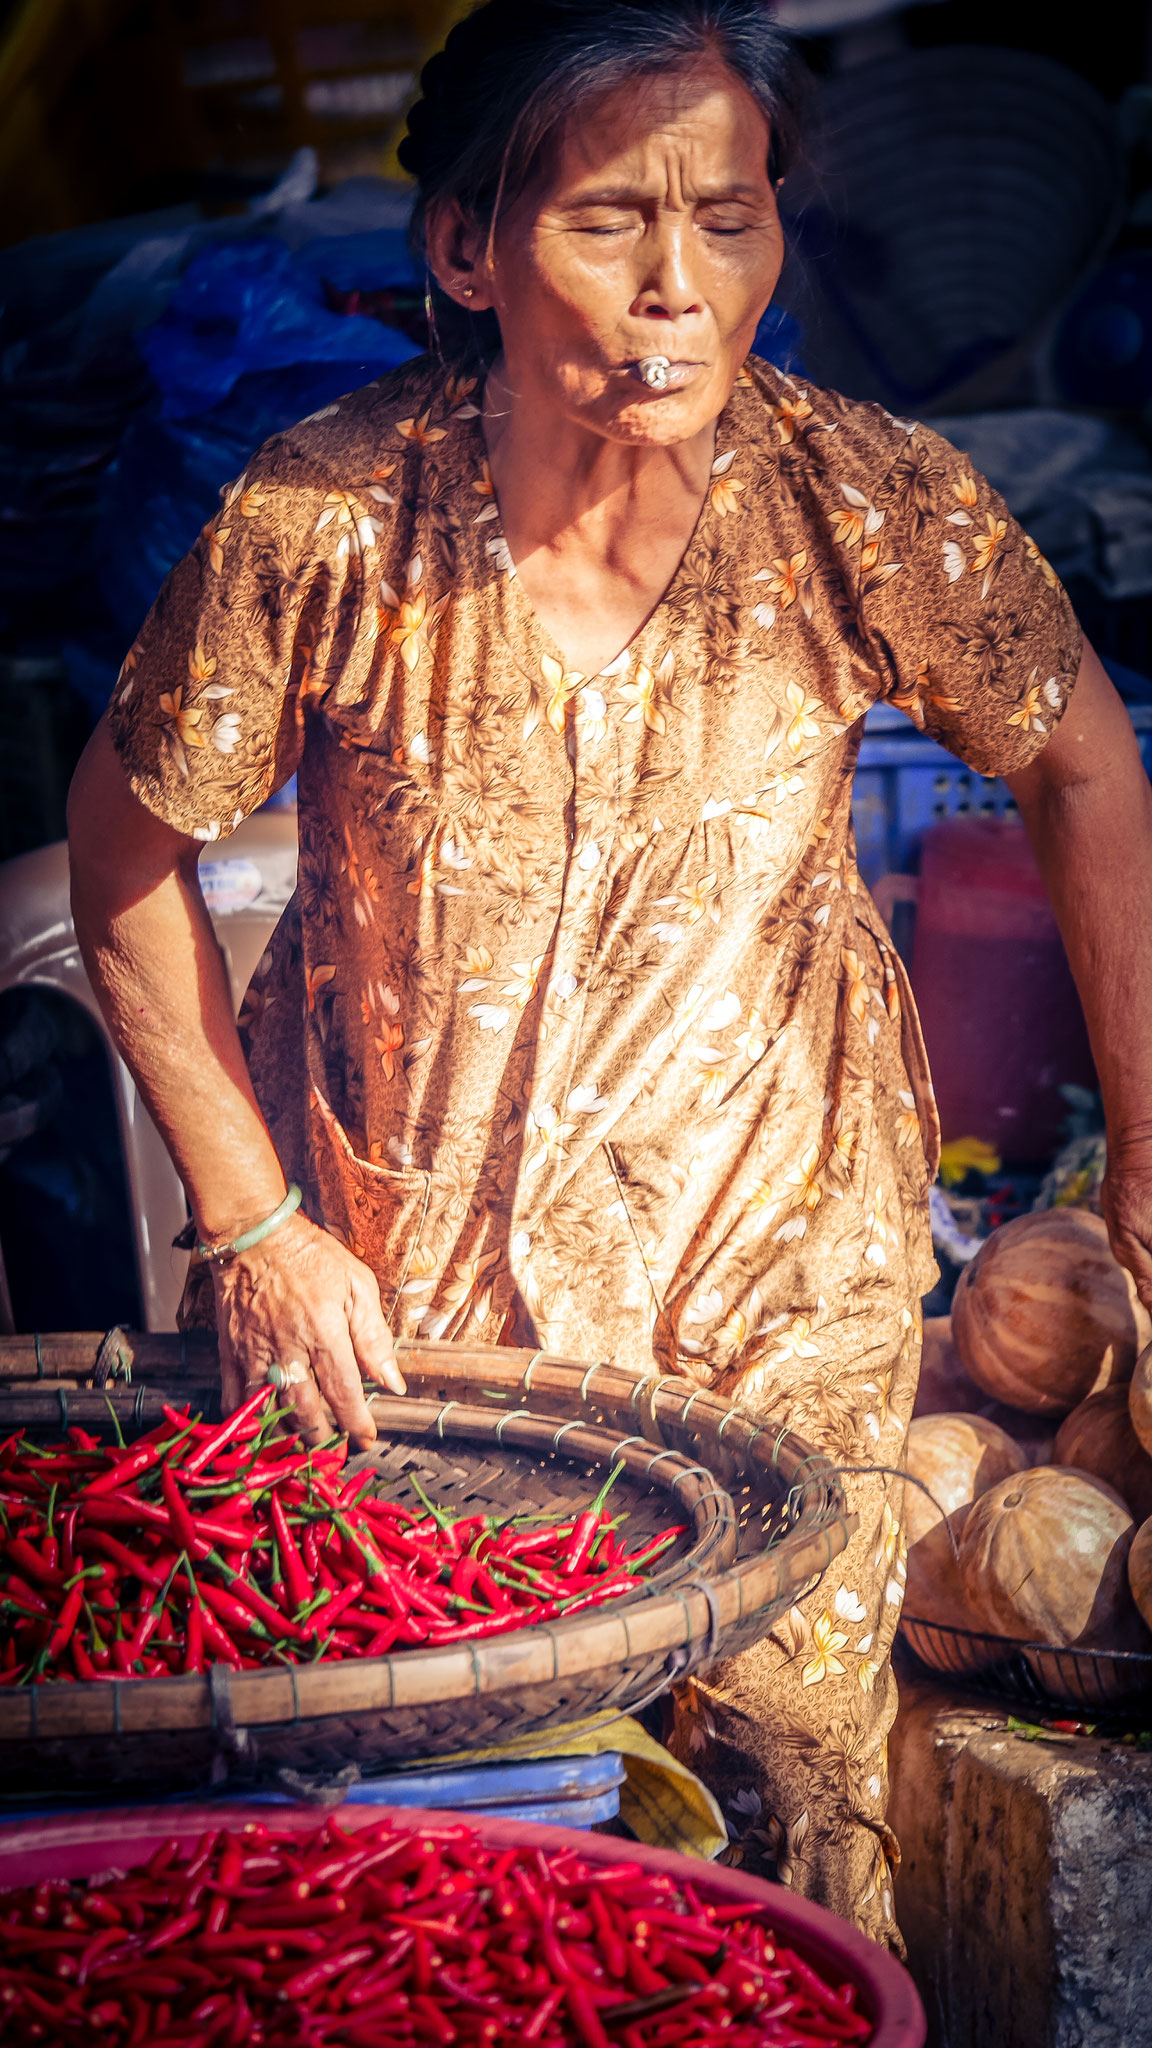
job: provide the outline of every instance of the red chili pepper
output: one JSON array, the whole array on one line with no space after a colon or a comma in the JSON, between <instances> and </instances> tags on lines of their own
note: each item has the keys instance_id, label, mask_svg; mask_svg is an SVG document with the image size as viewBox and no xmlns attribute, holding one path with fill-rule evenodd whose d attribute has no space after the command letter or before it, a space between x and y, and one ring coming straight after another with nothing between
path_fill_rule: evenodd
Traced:
<instances>
[{"instance_id":1,"label":"red chili pepper","mask_svg":"<svg viewBox=\"0 0 1152 2048\"><path fill-rule=\"evenodd\" d=\"M346 1586L342 1592L336 1593L317 1607L314 1616L317 1626L325 1632L332 1628L348 1608L353 1607L363 1593L363 1581L359 1585Z\"/></svg>"},{"instance_id":2,"label":"red chili pepper","mask_svg":"<svg viewBox=\"0 0 1152 2048\"><path fill-rule=\"evenodd\" d=\"M155 1434L142 1439L105 1471L89 1482L82 1492L81 1499L85 1501L121 1491L162 1460L175 1446L180 1438L171 1436L158 1440Z\"/></svg>"},{"instance_id":3,"label":"red chili pepper","mask_svg":"<svg viewBox=\"0 0 1152 2048\"><path fill-rule=\"evenodd\" d=\"M638 1581L624 1573L597 1584L593 1590L584 1592L573 1598L561 1602L563 1614L572 1614L592 1605L597 1605L609 1599L613 1599L635 1590Z\"/></svg>"},{"instance_id":4,"label":"red chili pepper","mask_svg":"<svg viewBox=\"0 0 1152 2048\"><path fill-rule=\"evenodd\" d=\"M565 1998L565 1987L559 1984L546 1993L526 2023L520 2030L520 2037L527 2041L537 2041L541 2039L548 2025Z\"/></svg>"},{"instance_id":5,"label":"red chili pepper","mask_svg":"<svg viewBox=\"0 0 1152 2048\"><path fill-rule=\"evenodd\" d=\"M147 1645L160 1626L167 1596L180 1565L178 1558L151 1603L141 1605L140 1615L136 1629L128 1644L129 1661L134 1662L142 1656Z\"/></svg>"},{"instance_id":6,"label":"red chili pepper","mask_svg":"<svg viewBox=\"0 0 1152 2048\"><path fill-rule=\"evenodd\" d=\"M298 1610L306 1605L312 1597L313 1587L288 1522L282 1502L277 1494L273 1494L270 1509L272 1525L278 1545L287 1593L293 1609Z\"/></svg>"},{"instance_id":7,"label":"red chili pepper","mask_svg":"<svg viewBox=\"0 0 1152 2048\"><path fill-rule=\"evenodd\" d=\"M261 1388L221 1449L233 1422L210 1428L170 1407L162 1425L130 1450L43 1454L19 1439L4 1452L11 1513L0 1518L4 1562L24 1569L0 1574L0 1596L10 1623L0 1648L0 1681L201 1673L214 1658L244 1670L297 1651L330 1660L346 1655L378 1656L425 1640L447 1645L512 1630L627 1594L639 1581L622 1567L602 1501L575 1522L520 1530L478 1515L452 1517L423 1496L424 1516L372 1495L373 1472L338 1481L347 1446L309 1454L295 1438L263 1442L284 1418ZM79 1614L70 1615L56 1658L48 1654L80 1570L91 1580L79 1597L86 1624L78 1639ZM189 1595L169 1590L179 1556L189 1560ZM636 1555L655 1556L675 1533L666 1531ZM243 1475L269 1481L252 1504ZM102 1633L115 1615L117 1641ZM191 1466L215 1447L201 1471ZM81 1567L84 1552L100 1563Z\"/></svg>"},{"instance_id":8,"label":"red chili pepper","mask_svg":"<svg viewBox=\"0 0 1152 2048\"><path fill-rule=\"evenodd\" d=\"M564 1553L560 1568L562 1575L570 1577L582 1569L590 1551L595 1536L600 1526L603 1507L608 1491L624 1468L623 1464L617 1464L612 1468L592 1505L578 1516Z\"/></svg>"},{"instance_id":9,"label":"red chili pepper","mask_svg":"<svg viewBox=\"0 0 1152 2048\"><path fill-rule=\"evenodd\" d=\"M180 1492L176 1479L170 1467L164 1464L161 1473L161 1489L168 1521L174 1539L179 1549L198 1561L206 1557L211 1546L197 1529L188 1506Z\"/></svg>"},{"instance_id":10,"label":"red chili pepper","mask_svg":"<svg viewBox=\"0 0 1152 2048\"><path fill-rule=\"evenodd\" d=\"M8 1539L4 1547L6 1554L25 1576L55 1591L63 1587L65 1577L54 1564L50 1564L38 1550L23 1536Z\"/></svg>"},{"instance_id":11,"label":"red chili pepper","mask_svg":"<svg viewBox=\"0 0 1152 2048\"><path fill-rule=\"evenodd\" d=\"M278 1996L283 2000L305 1998L348 1971L372 1959L373 1951L371 1945L363 1944L342 1951L296 1974L280 1987Z\"/></svg>"},{"instance_id":12,"label":"red chili pepper","mask_svg":"<svg viewBox=\"0 0 1152 2048\"><path fill-rule=\"evenodd\" d=\"M162 1508L134 1493L124 1499L114 1496L103 1496L91 1501L84 1500L82 1512L85 1526L140 1528L150 1528L161 1534L171 1534L167 1516Z\"/></svg>"},{"instance_id":13,"label":"red chili pepper","mask_svg":"<svg viewBox=\"0 0 1152 2048\"><path fill-rule=\"evenodd\" d=\"M231 1597L280 1638L285 1637L302 1642L308 1640L308 1632L289 1619L249 1582L238 1573L231 1570L215 1552L209 1552L209 1560L224 1577ZM201 1580L202 1590L206 1591L206 1582Z\"/></svg>"},{"instance_id":14,"label":"red chili pepper","mask_svg":"<svg viewBox=\"0 0 1152 2048\"><path fill-rule=\"evenodd\" d=\"M269 1386L261 1386L254 1391L224 1422L210 1432L182 1462L182 1473L187 1476L202 1472L225 1447L239 1437L257 1433L260 1411L266 1407L273 1397L273 1389Z\"/></svg>"},{"instance_id":15,"label":"red chili pepper","mask_svg":"<svg viewBox=\"0 0 1152 2048\"><path fill-rule=\"evenodd\" d=\"M50 1618L53 1610L47 1601L23 1580L14 1574L5 1574L0 1581L3 1586L3 1593L0 1597L10 1600L24 1609L27 1613Z\"/></svg>"},{"instance_id":16,"label":"red chili pepper","mask_svg":"<svg viewBox=\"0 0 1152 2048\"><path fill-rule=\"evenodd\" d=\"M206 1668L204 1651L205 1637L202 1606L198 1598L193 1598L189 1602L185 1620L185 1641L183 1667L185 1674L203 1674Z\"/></svg>"},{"instance_id":17,"label":"red chili pepper","mask_svg":"<svg viewBox=\"0 0 1152 2048\"><path fill-rule=\"evenodd\" d=\"M654 1537L637 1551L620 1555L617 1562L621 1568L634 1572L649 1564L674 1542L676 1538L685 1533L686 1525L679 1525Z\"/></svg>"},{"instance_id":18,"label":"red chili pepper","mask_svg":"<svg viewBox=\"0 0 1152 2048\"><path fill-rule=\"evenodd\" d=\"M301 1546L303 1561L310 1581L314 1583L318 1582L320 1565L319 1550L319 1537L316 1524L310 1522L304 1530Z\"/></svg>"},{"instance_id":19,"label":"red chili pepper","mask_svg":"<svg viewBox=\"0 0 1152 2048\"><path fill-rule=\"evenodd\" d=\"M134 1576L144 1584L155 1587L163 1585L172 1561L171 1555L146 1560L118 1540L102 1530L89 1531L85 1539L87 1546L119 1566L123 1572Z\"/></svg>"},{"instance_id":20,"label":"red chili pepper","mask_svg":"<svg viewBox=\"0 0 1152 2048\"><path fill-rule=\"evenodd\" d=\"M83 1601L83 1585L76 1582L66 1595L57 1623L48 1643L46 1661L53 1664L57 1662L71 1642L75 1628L81 1612Z\"/></svg>"},{"instance_id":21,"label":"red chili pepper","mask_svg":"<svg viewBox=\"0 0 1152 2048\"><path fill-rule=\"evenodd\" d=\"M517 1532L501 1535L500 1550L505 1557L516 1557L529 1555L536 1551L552 1549L571 1538L576 1526L574 1522L568 1522L531 1532Z\"/></svg>"},{"instance_id":22,"label":"red chili pepper","mask_svg":"<svg viewBox=\"0 0 1152 2048\"><path fill-rule=\"evenodd\" d=\"M96 1667L77 1634L73 1633L69 1644L70 1654L79 1680L87 1682L95 1681L98 1675Z\"/></svg>"},{"instance_id":23,"label":"red chili pepper","mask_svg":"<svg viewBox=\"0 0 1152 2048\"><path fill-rule=\"evenodd\" d=\"M200 1598L230 1630L241 1635L251 1634L261 1641L272 1639L278 1640L286 1618L278 1614L274 1632L270 1630L266 1623L230 1592L203 1578L200 1583Z\"/></svg>"}]
</instances>

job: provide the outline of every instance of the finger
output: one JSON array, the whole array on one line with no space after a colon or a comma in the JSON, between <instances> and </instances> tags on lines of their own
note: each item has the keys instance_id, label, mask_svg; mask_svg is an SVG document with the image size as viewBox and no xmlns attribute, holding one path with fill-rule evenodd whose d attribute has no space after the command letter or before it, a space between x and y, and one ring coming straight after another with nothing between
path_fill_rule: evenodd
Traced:
<instances>
[{"instance_id":1,"label":"finger","mask_svg":"<svg viewBox=\"0 0 1152 2048\"><path fill-rule=\"evenodd\" d=\"M348 1333L362 1378L367 1377L400 1396L407 1390L396 1361L393 1337L382 1311L378 1287L373 1279L369 1282L352 1281L347 1308Z\"/></svg>"},{"instance_id":2,"label":"finger","mask_svg":"<svg viewBox=\"0 0 1152 2048\"><path fill-rule=\"evenodd\" d=\"M1149 1306L1149 1297L1152 1293L1152 1254L1140 1236L1122 1225L1114 1228L1111 1234L1111 1242L1113 1253L1117 1260L1131 1274L1139 1296L1145 1306Z\"/></svg>"},{"instance_id":3,"label":"finger","mask_svg":"<svg viewBox=\"0 0 1152 2048\"><path fill-rule=\"evenodd\" d=\"M306 1443L313 1447L331 1437L334 1432L334 1420L326 1406L312 1366L298 1358L282 1364L283 1386L279 1398L294 1411L296 1427Z\"/></svg>"},{"instance_id":4,"label":"finger","mask_svg":"<svg viewBox=\"0 0 1152 2048\"><path fill-rule=\"evenodd\" d=\"M357 1359L346 1326L342 1332L333 1333L327 1348L312 1347L312 1367L321 1392L339 1428L347 1432L356 1448L366 1448L376 1440L377 1430L364 1396Z\"/></svg>"},{"instance_id":5,"label":"finger","mask_svg":"<svg viewBox=\"0 0 1152 2048\"><path fill-rule=\"evenodd\" d=\"M240 1404L245 1395L246 1374L237 1356L226 1329L221 1322L219 1329L219 1356L220 1362L222 1415L227 1416Z\"/></svg>"}]
</instances>

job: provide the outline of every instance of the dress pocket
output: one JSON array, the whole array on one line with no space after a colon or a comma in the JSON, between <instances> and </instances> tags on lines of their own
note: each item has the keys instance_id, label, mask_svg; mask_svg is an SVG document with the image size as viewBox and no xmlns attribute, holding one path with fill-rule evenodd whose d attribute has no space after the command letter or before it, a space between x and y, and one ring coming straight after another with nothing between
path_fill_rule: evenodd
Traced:
<instances>
[{"instance_id":1,"label":"dress pocket","mask_svg":"<svg viewBox=\"0 0 1152 2048\"><path fill-rule=\"evenodd\" d=\"M881 958L889 1014L898 1017L900 1040L900 1057L919 1122L926 1170L925 1187L935 1180L940 1158L941 1132L925 1042L907 969L870 897L862 890L857 920L860 930L867 933Z\"/></svg>"},{"instance_id":2,"label":"dress pocket","mask_svg":"<svg viewBox=\"0 0 1152 2048\"><path fill-rule=\"evenodd\" d=\"M385 1316L392 1317L420 1241L429 1206L431 1183L429 1174L421 1169L395 1170L362 1158L353 1148L344 1129L317 1088L312 1087L309 1106L310 1205L314 1219L339 1237L373 1272L379 1284Z\"/></svg>"}]
</instances>

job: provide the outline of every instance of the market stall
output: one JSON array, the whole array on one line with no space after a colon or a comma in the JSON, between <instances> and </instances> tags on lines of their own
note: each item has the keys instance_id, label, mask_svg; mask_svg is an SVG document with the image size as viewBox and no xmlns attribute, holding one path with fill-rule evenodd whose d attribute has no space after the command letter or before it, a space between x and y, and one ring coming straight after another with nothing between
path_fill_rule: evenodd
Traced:
<instances>
[{"instance_id":1,"label":"market stall","mask_svg":"<svg viewBox=\"0 0 1152 2048\"><path fill-rule=\"evenodd\" d=\"M832 1917L743 1876L617 1841L531 1826L530 1791L547 1799L548 1768L512 1767L515 1822L402 1812L421 1798L493 1806L516 1754L598 1752L676 1677L763 1633L840 1551L850 1530L835 1472L798 1438L765 1431L727 1403L656 1377L529 1353L418 1343L405 1346L406 1400L376 1397L377 1450L349 1460L346 1440L307 1451L268 1386L221 1421L212 1342L112 1334L5 1339L0 1349L0 1508L4 1523L4 1639L0 1665L0 1796L7 1807L0 2000L20 2039L137 2041L157 2028L178 2041L286 2040L619 2042L630 2048L709 2040L720 2023L735 2041L792 2048L822 2040L911 2048L923 2038L915 1994L901 1969ZM658 1804L631 1806L641 1841L668 1837ZM285 1800L304 1789L339 1814L327 1823ZM479 1769L451 1768L462 1749L502 1759Z\"/></svg>"},{"instance_id":2,"label":"market stall","mask_svg":"<svg viewBox=\"0 0 1152 2048\"><path fill-rule=\"evenodd\" d=\"M782 0L771 16L817 30L818 175L790 167L779 213L790 255L728 396L764 408L706 460L682 562L637 635L558 661L571 621L547 625L484 410L477 276L416 253L397 140L421 63L465 5L195 0L174 9L25 2L0 43L1 173L15 245L0 253L5 541L0 591L0 892L0 1333L0 1432L0 2035L32 2044L548 2048L797 2047L1152 2048L1147 1954L1152 1653L1152 1325L1103 1223L1105 1040L1140 1058L1123 1000L1089 1039L1022 788L1079 671L1061 584L1105 665L1076 690L1112 704L1127 788L1069 864L1090 879L1152 768L1147 105L1060 48L964 48L954 8L837 39L875 0ZM115 777L96 796L71 877L62 839L69 774L114 689L123 726L159 704L135 769L168 774L169 824L203 843L201 959L222 953L217 1020L305 1014L309 1060L264 1047L269 1117L320 1079L340 1199L295 1160L212 1222L147 1076L80 956L140 902L70 909L115 842ZM191 1206L201 1300L237 1248L307 1219L375 1272L409 1391L368 1386L377 1444L305 1443L287 1401L329 1354L288 1326L239 1372L202 1332L173 1336ZM349 803L316 793L318 711L339 619L301 614L294 675L314 757L257 785L250 658L228 621L274 628L303 588L259 447L345 413L319 437L326 495L308 515L329 590L371 557L362 648L392 668L364 723L328 734ZM422 197L529 58L471 49L429 81L404 157ZM534 921L549 863L514 821L569 813L524 761L575 774L564 899L605 907L579 934ZM196 546L223 602L140 659L139 626L169 572ZM430 356L447 374L345 455L352 387L418 390ZM471 558L512 608L489 640L449 609ZM662 1024L650 1068L620 1087L617 1054L650 1027L626 1002L643 968ZM426 1075L479 1049L494 1077L442 1113ZM522 1145L521 1208L484 1236L497 1182ZM646 352L623 376L652 396L693 366ZM918 1300L939 1259L915 1420ZM946 1143L932 1189L935 1112L909 994L918 1007ZM249 775L214 808L195 804L248 750ZM169 1049L196 1005L187 986L158 1030ZM750 1135L743 1178L714 1149L739 1126ZM515 107L484 161L514 165ZM823 961L824 1017L796 1006ZM442 362L454 316L476 359ZM226 1125L219 1088L188 1126ZM328 701L369 704L350 670ZM831 1898L875 1943L799 1895ZM154 952L175 987L179 938ZM337 950L362 933L363 975Z\"/></svg>"}]
</instances>

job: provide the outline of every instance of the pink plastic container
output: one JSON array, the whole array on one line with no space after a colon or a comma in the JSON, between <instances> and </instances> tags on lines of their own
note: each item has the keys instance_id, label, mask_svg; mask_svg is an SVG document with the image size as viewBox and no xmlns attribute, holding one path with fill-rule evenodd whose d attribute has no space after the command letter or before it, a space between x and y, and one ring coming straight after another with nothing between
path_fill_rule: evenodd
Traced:
<instances>
[{"instance_id":1,"label":"pink plastic container","mask_svg":"<svg viewBox=\"0 0 1152 2048\"><path fill-rule=\"evenodd\" d=\"M911 974L934 1081L945 1141L973 1135L995 1146L1004 1158L1021 1164L1047 1162L1057 1145L1069 1107L1059 1093L1061 1084L1096 1085L1083 1014L1057 924L1023 826L1011 820L969 817L952 820L928 831L923 842Z\"/></svg>"},{"instance_id":2,"label":"pink plastic container","mask_svg":"<svg viewBox=\"0 0 1152 2048\"><path fill-rule=\"evenodd\" d=\"M607 1863L631 1862L689 1880L704 1897L764 1912L783 1940L815 1967L856 1984L861 2009L874 2025L869 2048L924 2048L926 2019L912 1980L900 1963L833 1914L779 1887L729 1868L583 1831L429 1811L344 1805L339 1811L340 1824L349 1830L389 1817L405 1827L459 1820L495 1847L536 1846L558 1852L564 1848L586 1859ZM0 1826L0 1888L18 1887L45 1879L83 1878L145 1862L162 1843L175 1839L193 1841L211 1828L241 1829L249 1820L280 1829L318 1828L323 1817L312 1807L176 1806L75 1814Z\"/></svg>"}]
</instances>

